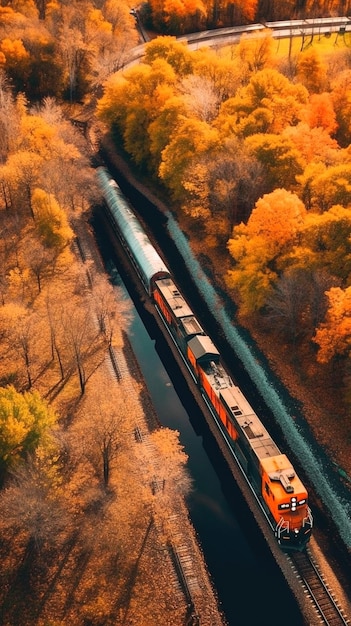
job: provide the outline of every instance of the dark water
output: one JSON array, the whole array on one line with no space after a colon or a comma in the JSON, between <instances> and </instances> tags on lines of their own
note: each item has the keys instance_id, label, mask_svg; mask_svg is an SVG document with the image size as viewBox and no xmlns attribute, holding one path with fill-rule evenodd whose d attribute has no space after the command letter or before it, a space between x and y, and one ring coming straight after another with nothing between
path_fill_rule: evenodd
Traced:
<instances>
[{"instance_id":1,"label":"dark water","mask_svg":"<svg viewBox=\"0 0 351 626\"><path fill-rule=\"evenodd\" d=\"M155 336L155 329L137 302L133 306L133 322L128 334L161 424L179 431L181 441L189 457L188 468L193 481L194 489L188 500L188 506L219 600L219 604L225 615L229 626L277 626L283 622L287 626L302 626L303 622L290 591L282 579L278 570L235 483L199 410L190 396L178 370L172 360L162 336ZM113 282L124 286L118 274L114 269ZM112 262L111 257L108 262L109 268Z\"/></svg>"}]
</instances>

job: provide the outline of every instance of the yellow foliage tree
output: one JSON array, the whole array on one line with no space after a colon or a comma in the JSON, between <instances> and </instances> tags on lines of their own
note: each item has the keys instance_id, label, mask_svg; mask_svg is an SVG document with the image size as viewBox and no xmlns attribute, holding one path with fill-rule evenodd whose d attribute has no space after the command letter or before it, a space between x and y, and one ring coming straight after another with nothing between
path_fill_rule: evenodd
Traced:
<instances>
[{"instance_id":1,"label":"yellow foliage tree","mask_svg":"<svg viewBox=\"0 0 351 626\"><path fill-rule=\"evenodd\" d=\"M208 81L217 97L219 103L222 103L230 97L234 96L238 87L242 85L242 77L243 69L239 63L234 62L227 55L223 57L218 55L217 51L209 48L201 47L193 56L193 74L202 77Z\"/></svg>"},{"instance_id":2,"label":"yellow foliage tree","mask_svg":"<svg viewBox=\"0 0 351 626\"><path fill-rule=\"evenodd\" d=\"M243 74L243 79L254 72L260 71L268 67L274 67L275 63L274 52L274 42L271 30L268 29L258 34L254 38L250 35L242 35L239 43L234 49L234 58L238 60Z\"/></svg>"},{"instance_id":3,"label":"yellow foliage tree","mask_svg":"<svg viewBox=\"0 0 351 626\"><path fill-rule=\"evenodd\" d=\"M253 74L248 84L240 89L234 97L230 98L222 105L218 122L219 127L223 125L225 134L228 129L228 123L231 123L232 132L246 136L259 133L280 133L286 126L297 124L300 119L302 109L307 101L308 95L307 90L301 85L296 85L290 82L286 77L276 70L271 68L266 68Z\"/></svg>"},{"instance_id":4,"label":"yellow foliage tree","mask_svg":"<svg viewBox=\"0 0 351 626\"><path fill-rule=\"evenodd\" d=\"M332 82L332 90L331 95L336 115L336 118L338 126L338 138L340 145L345 146L349 145L351 140L351 105L350 92L351 70L348 69L336 74Z\"/></svg>"},{"instance_id":5,"label":"yellow foliage tree","mask_svg":"<svg viewBox=\"0 0 351 626\"><path fill-rule=\"evenodd\" d=\"M320 93L324 92L327 85L326 66L322 60L316 48L311 46L299 56L297 63L297 79L307 88L310 93Z\"/></svg>"},{"instance_id":6,"label":"yellow foliage tree","mask_svg":"<svg viewBox=\"0 0 351 626\"><path fill-rule=\"evenodd\" d=\"M165 102L165 104L159 108L157 117L149 124L148 131L150 143L151 163L158 172L161 161L163 151L166 147L170 139L175 133L179 125L185 118L187 113L184 98L175 95L169 97Z\"/></svg>"},{"instance_id":7,"label":"yellow foliage tree","mask_svg":"<svg viewBox=\"0 0 351 626\"><path fill-rule=\"evenodd\" d=\"M185 194L184 183L186 170L190 166L194 159L199 157L214 150L218 145L219 140L217 131L205 122L195 119L185 119L177 128L173 136L162 153L162 161L159 170L160 177L171 191L174 197L179 200L183 199Z\"/></svg>"},{"instance_id":8,"label":"yellow foliage tree","mask_svg":"<svg viewBox=\"0 0 351 626\"><path fill-rule=\"evenodd\" d=\"M351 209L336 205L322 213L308 212L304 221L304 225L299 232L299 242L288 255L288 263L301 268L309 268L312 272L316 269L325 270L332 276L343 281L349 281L351 274Z\"/></svg>"},{"instance_id":9,"label":"yellow foliage tree","mask_svg":"<svg viewBox=\"0 0 351 626\"><path fill-rule=\"evenodd\" d=\"M303 172L303 164L301 155L292 141L283 134L260 133L249 136L245 140L245 144L250 150L255 157L262 165L264 169L265 183L265 189L269 191L279 187L292 188L296 185L296 177Z\"/></svg>"},{"instance_id":10,"label":"yellow foliage tree","mask_svg":"<svg viewBox=\"0 0 351 626\"><path fill-rule=\"evenodd\" d=\"M161 0L150 0L150 4L152 15L152 20L155 27L162 32L166 27L169 32L178 34L195 30L199 30L205 26L206 10L205 3L201 0Z\"/></svg>"},{"instance_id":11,"label":"yellow foliage tree","mask_svg":"<svg viewBox=\"0 0 351 626\"><path fill-rule=\"evenodd\" d=\"M229 240L228 245L229 252L236 262L233 268L227 272L227 284L233 291L239 295L240 305L240 314L244 315L249 315L260 310L264 305L272 292L272 287L278 278L278 274L270 266L273 256L272 251L265 238L259 235L247 239L246 234L241 234L241 229L238 227L234 229L235 235L235 239Z\"/></svg>"},{"instance_id":12,"label":"yellow foliage tree","mask_svg":"<svg viewBox=\"0 0 351 626\"><path fill-rule=\"evenodd\" d=\"M57 418L54 412L41 397L39 393L35 391L22 394L16 391L14 387L10 386L5 388L0 388L0 475L2 479L6 470L18 464L25 454L34 451L39 444L47 435L49 430L55 425Z\"/></svg>"},{"instance_id":13,"label":"yellow foliage tree","mask_svg":"<svg viewBox=\"0 0 351 626\"><path fill-rule=\"evenodd\" d=\"M213 226L214 217L211 214L209 206L209 198L210 192L208 172L208 163L198 162L198 161L194 163L193 167L187 169L185 176L183 180L183 185L188 195L187 200L182 207L185 213L196 219L201 218L202 221L209 220L211 221L211 225Z\"/></svg>"},{"instance_id":14,"label":"yellow foliage tree","mask_svg":"<svg viewBox=\"0 0 351 626\"><path fill-rule=\"evenodd\" d=\"M148 64L152 64L156 59L164 59L174 70L178 74L183 77L191 72L193 67L193 55L184 42L178 41L173 36L160 36L147 43L145 47L145 55L143 61Z\"/></svg>"},{"instance_id":15,"label":"yellow foliage tree","mask_svg":"<svg viewBox=\"0 0 351 626\"><path fill-rule=\"evenodd\" d=\"M46 159L50 158L56 137L56 132L55 127L49 124L41 117L37 115L31 115L25 114L21 119L20 131L21 135L21 149L26 151L35 153Z\"/></svg>"},{"instance_id":16,"label":"yellow foliage tree","mask_svg":"<svg viewBox=\"0 0 351 626\"><path fill-rule=\"evenodd\" d=\"M149 126L160 113L168 100L172 97L174 92L173 87L176 83L176 75L172 66L164 59L160 58L149 64L140 64L126 71L123 77L114 76L106 83L104 95L98 104L98 114L101 119L118 129L124 139L124 147L138 164L149 163L151 137L149 131Z\"/></svg>"},{"instance_id":17,"label":"yellow foliage tree","mask_svg":"<svg viewBox=\"0 0 351 626\"><path fill-rule=\"evenodd\" d=\"M308 200L309 204L322 211L327 210L334 205L339 204L346 207L351 203L351 163L347 152L344 150L343 155L345 159L344 163L333 165L328 167L322 163L312 163L307 166L303 174L297 176L297 180L303 187L303 193Z\"/></svg>"},{"instance_id":18,"label":"yellow foliage tree","mask_svg":"<svg viewBox=\"0 0 351 626\"><path fill-rule=\"evenodd\" d=\"M258 200L247 223L247 236L263 236L267 241L271 241L275 248L279 249L294 238L303 225L307 212L301 200L294 194L284 189L277 189L270 194L264 196Z\"/></svg>"},{"instance_id":19,"label":"yellow foliage tree","mask_svg":"<svg viewBox=\"0 0 351 626\"><path fill-rule=\"evenodd\" d=\"M23 210L23 207L28 207L31 214L33 217L32 202L32 190L38 183L42 161L41 157L37 154L24 150L18 150L8 158L7 162L3 169L4 178L10 191L9 195L11 199L11 205L18 210Z\"/></svg>"},{"instance_id":20,"label":"yellow foliage tree","mask_svg":"<svg viewBox=\"0 0 351 626\"><path fill-rule=\"evenodd\" d=\"M74 234L68 223L66 215L59 205L54 197L41 189L35 188L32 194L32 205L33 211L40 235L44 245L50 248L55 248L59 253L72 239Z\"/></svg>"},{"instance_id":21,"label":"yellow foliage tree","mask_svg":"<svg viewBox=\"0 0 351 626\"><path fill-rule=\"evenodd\" d=\"M6 60L6 64L9 66L15 65L29 59L30 56L28 52L25 48L22 39L16 39L4 38L0 43L0 49L4 56Z\"/></svg>"}]
</instances>

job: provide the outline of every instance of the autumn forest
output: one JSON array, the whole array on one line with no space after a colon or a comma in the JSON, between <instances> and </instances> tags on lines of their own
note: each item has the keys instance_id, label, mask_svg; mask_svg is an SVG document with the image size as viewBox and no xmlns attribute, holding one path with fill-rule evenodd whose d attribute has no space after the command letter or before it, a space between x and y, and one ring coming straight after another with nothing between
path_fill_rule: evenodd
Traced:
<instances>
[{"instance_id":1,"label":"autumn forest","mask_svg":"<svg viewBox=\"0 0 351 626\"><path fill-rule=\"evenodd\" d=\"M301 342L314 342L317 361L321 363L344 359L346 375L350 335L347 322L350 296L350 229L351 225L350 188L351 179L349 82L351 77L349 51L345 48L323 59L313 46L294 58L277 60L271 35L267 33L253 40L246 38L228 54L203 50L192 52L171 38L156 39L148 45L143 63L107 80L104 95L98 103L98 114L117 133L134 162L163 184L176 204L203 232L203 249L228 250L226 284L237 296L241 316L260 315L271 322L291 345Z\"/></svg>"},{"instance_id":2,"label":"autumn forest","mask_svg":"<svg viewBox=\"0 0 351 626\"><path fill-rule=\"evenodd\" d=\"M91 161L100 136L106 133L140 179L168 203L210 275L237 310L233 321L249 331L287 384L307 405L311 424L338 463L350 474L351 334L351 37L313 38L304 44L278 43L267 28L255 37L244 35L236 45L192 50L173 35L228 25L348 13L351 4L334 0L179 0L151 0L138 8L150 35L142 61L122 70L139 39L131 0L60 1L34 0L0 1L0 297L0 555L4 566L0 575L1 623L60 626L65 623L109 624L142 622L138 598L149 606L155 623L161 623L166 606L172 624L181 618L177 607L168 602L173 593L167 570L160 570L151 593L148 587L154 556L151 551L137 581L134 568L158 523L164 531L168 503L187 493L190 486L185 467L186 457L176 433L152 425L151 444L169 481L160 505L150 491L150 470L136 443L129 417L136 413L127 388L119 381L113 389L106 381L106 355L124 350L130 313L120 294L108 281L99 260L84 253L92 207L101 202ZM142 384L133 379L134 395L140 396ZM320 418L317 395L329 416ZM332 428L336 442L329 442Z\"/></svg>"}]
</instances>

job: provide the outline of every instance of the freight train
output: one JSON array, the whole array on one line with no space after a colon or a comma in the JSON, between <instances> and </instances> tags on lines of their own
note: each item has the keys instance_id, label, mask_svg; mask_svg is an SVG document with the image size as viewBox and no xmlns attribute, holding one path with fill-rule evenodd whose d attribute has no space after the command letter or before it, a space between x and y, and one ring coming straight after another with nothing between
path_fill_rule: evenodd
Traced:
<instances>
[{"instance_id":1,"label":"freight train","mask_svg":"<svg viewBox=\"0 0 351 626\"><path fill-rule=\"evenodd\" d=\"M104 201L106 215L113 233L120 241L173 341L187 366L216 422L235 455L248 482L254 490L262 508L266 513L279 544L286 550L303 550L311 537L313 522L308 502L308 493L287 456L281 452L239 388L226 370L218 350L203 328L179 290L168 268L154 247L120 189L104 167L98 167L97 174Z\"/></svg>"}]
</instances>

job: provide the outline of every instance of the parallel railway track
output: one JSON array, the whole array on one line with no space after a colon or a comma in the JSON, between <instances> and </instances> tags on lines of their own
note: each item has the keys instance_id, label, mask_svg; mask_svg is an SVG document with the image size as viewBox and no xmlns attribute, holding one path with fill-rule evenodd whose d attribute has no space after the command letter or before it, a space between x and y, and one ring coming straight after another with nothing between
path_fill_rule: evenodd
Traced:
<instances>
[{"instance_id":1,"label":"parallel railway track","mask_svg":"<svg viewBox=\"0 0 351 626\"><path fill-rule=\"evenodd\" d=\"M316 611L316 624L323 624L327 626L350 626L351 622L340 607L337 601L314 560L308 548L305 551L293 553L286 557L290 562L293 569L301 583L304 587Z\"/></svg>"},{"instance_id":2,"label":"parallel railway track","mask_svg":"<svg viewBox=\"0 0 351 626\"><path fill-rule=\"evenodd\" d=\"M315 35L324 35L329 36L332 32L340 35L351 34L351 17L333 17L283 21L251 24L238 26L220 28L192 33L177 37L178 41L186 43L190 49L195 49L201 45L212 46L234 43L238 43L243 34L255 36L263 32L268 28L272 31L273 37L278 38L297 36L310 37L311 41ZM122 71L128 67L141 61L145 52L145 44L148 40L148 36L141 22L138 12L135 12L137 23L141 37L144 42L131 50L128 58L125 62Z\"/></svg>"}]
</instances>

